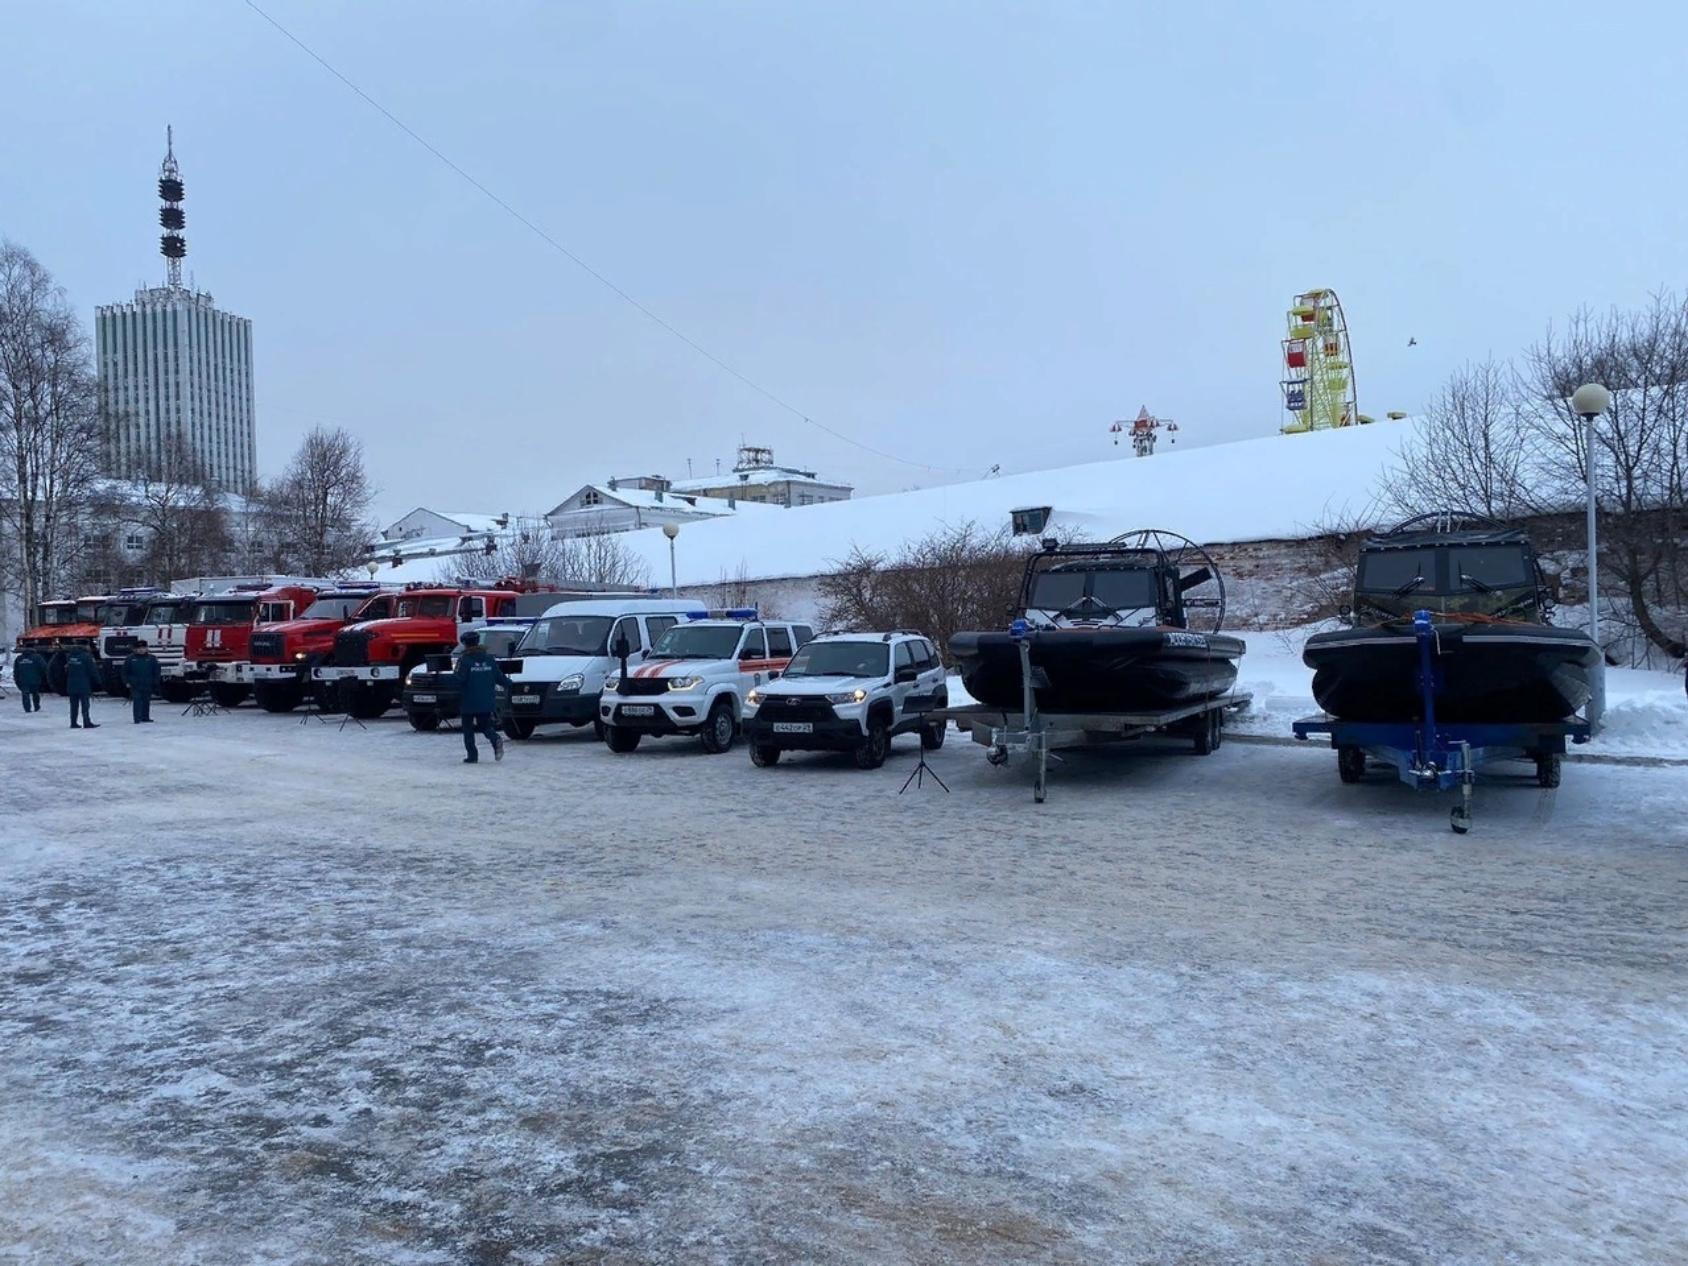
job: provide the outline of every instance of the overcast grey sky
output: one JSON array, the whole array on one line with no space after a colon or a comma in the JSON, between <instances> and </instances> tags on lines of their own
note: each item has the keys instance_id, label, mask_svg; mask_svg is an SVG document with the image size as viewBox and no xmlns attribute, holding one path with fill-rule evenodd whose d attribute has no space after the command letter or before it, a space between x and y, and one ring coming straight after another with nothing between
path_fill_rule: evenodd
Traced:
<instances>
[{"instance_id":1,"label":"overcast grey sky","mask_svg":"<svg viewBox=\"0 0 1688 1266\"><path fill-rule=\"evenodd\" d=\"M543 510L584 482L618 473L711 471L743 438L871 492L1113 456L1107 425L1148 403L1195 445L1271 433L1280 422L1278 340L1290 295L1317 284L1337 289L1352 323L1362 410L1415 409L1459 361L1514 351L1578 305L1632 304L1687 273L1688 18L1680 4L1389 4L1322 7L1259 4L345 3L257 0L298 37L575 253L756 382L830 427L914 464L889 462L812 428L713 366L534 237L342 86L241 2L6 4L0 232L37 252L85 312L161 279L153 182L171 121L188 190L189 269L223 306L254 320L261 469L274 474L313 421L346 424L364 439L385 513L422 503L463 510Z\"/></svg>"}]
</instances>

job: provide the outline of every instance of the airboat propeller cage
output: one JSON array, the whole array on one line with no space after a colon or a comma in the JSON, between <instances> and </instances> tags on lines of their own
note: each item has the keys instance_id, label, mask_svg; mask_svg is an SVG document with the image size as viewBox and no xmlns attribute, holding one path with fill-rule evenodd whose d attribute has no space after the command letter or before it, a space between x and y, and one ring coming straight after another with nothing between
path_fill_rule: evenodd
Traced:
<instances>
[{"instance_id":1,"label":"airboat propeller cage","mask_svg":"<svg viewBox=\"0 0 1688 1266\"><path fill-rule=\"evenodd\" d=\"M1060 545L1046 542L1042 551L1031 556L1022 583L1020 606L1023 611L1033 609L1033 591L1038 577L1060 562L1071 561L1157 571L1165 582L1159 586L1161 619L1175 627L1216 634L1222 630L1226 611L1226 590L1220 569L1209 552L1185 536L1160 529L1140 529L1118 535L1107 543Z\"/></svg>"}]
</instances>

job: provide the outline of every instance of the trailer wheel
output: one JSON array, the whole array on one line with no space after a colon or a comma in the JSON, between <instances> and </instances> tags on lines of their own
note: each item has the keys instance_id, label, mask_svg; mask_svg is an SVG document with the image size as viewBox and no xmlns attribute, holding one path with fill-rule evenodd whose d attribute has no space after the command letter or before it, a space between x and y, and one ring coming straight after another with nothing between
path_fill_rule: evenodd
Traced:
<instances>
[{"instance_id":1,"label":"trailer wheel","mask_svg":"<svg viewBox=\"0 0 1688 1266\"><path fill-rule=\"evenodd\" d=\"M1539 786L1545 789L1552 789L1561 786L1562 758L1558 753L1540 755L1536 759L1536 777Z\"/></svg>"},{"instance_id":2,"label":"trailer wheel","mask_svg":"<svg viewBox=\"0 0 1688 1266\"><path fill-rule=\"evenodd\" d=\"M437 713L427 712L410 712L406 714L413 729L422 732L429 732L436 731L440 724L440 718Z\"/></svg>"},{"instance_id":3,"label":"trailer wheel","mask_svg":"<svg viewBox=\"0 0 1688 1266\"><path fill-rule=\"evenodd\" d=\"M1469 810L1462 805L1456 805L1450 812L1450 827L1455 833L1463 835L1469 832L1471 821Z\"/></svg>"},{"instance_id":4,"label":"trailer wheel","mask_svg":"<svg viewBox=\"0 0 1688 1266\"><path fill-rule=\"evenodd\" d=\"M1341 782L1348 784L1357 784L1363 780L1366 770L1366 755L1363 749L1355 746L1346 746L1338 749L1338 771Z\"/></svg>"},{"instance_id":5,"label":"trailer wheel","mask_svg":"<svg viewBox=\"0 0 1688 1266\"><path fill-rule=\"evenodd\" d=\"M1195 723L1197 727L1194 732L1194 749L1197 755L1210 755L1217 747L1216 732L1212 713L1208 713L1196 718Z\"/></svg>"}]
</instances>

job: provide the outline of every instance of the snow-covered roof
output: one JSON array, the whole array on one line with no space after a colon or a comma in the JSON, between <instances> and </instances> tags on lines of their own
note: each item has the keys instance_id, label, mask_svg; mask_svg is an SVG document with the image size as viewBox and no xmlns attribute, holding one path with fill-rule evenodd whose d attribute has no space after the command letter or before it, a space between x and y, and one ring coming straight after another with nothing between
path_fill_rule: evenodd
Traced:
<instances>
[{"instance_id":1,"label":"snow-covered roof","mask_svg":"<svg viewBox=\"0 0 1688 1266\"><path fill-rule=\"evenodd\" d=\"M759 467L748 470L725 472L712 476L672 481L671 489L675 492L694 492L734 485L764 485L788 482L810 483L828 487L851 487L843 482L822 479L810 472L781 467Z\"/></svg>"},{"instance_id":2,"label":"snow-covered roof","mask_svg":"<svg viewBox=\"0 0 1688 1266\"><path fill-rule=\"evenodd\" d=\"M856 548L888 554L940 527L972 521L989 531L1008 524L1013 509L1050 506L1055 533L1096 540L1147 526L1177 532L1204 543L1316 536L1323 521L1369 510L1378 494L1380 480L1417 424L1408 420L1296 435L1278 435L1208 447L1165 449L1148 458L1133 457L811 506L790 512L773 534L759 517L724 517L682 527L676 543L677 576L682 585L716 584L726 577L756 579L807 576L829 571ZM622 539L659 576L668 570L668 542L658 529L629 532Z\"/></svg>"},{"instance_id":3,"label":"snow-covered roof","mask_svg":"<svg viewBox=\"0 0 1688 1266\"><path fill-rule=\"evenodd\" d=\"M773 508L757 503L735 503L723 498L713 498L690 493L669 492L660 494L652 490L620 486L612 488L605 484L592 484L576 492L596 491L602 498L634 508L657 510L691 510L701 515L729 515L749 504L763 510ZM585 512L600 508L596 506L584 506L579 509ZM550 513L557 514L561 509L560 505Z\"/></svg>"},{"instance_id":4,"label":"snow-covered roof","mask_svg":"<svg viewBox=\"0 0 1688 1266\"><path fill-rule=\"evenodd\" d=\"M509 520L499 515L491 515L472 512L432 511L441 517L463 526L467 533L480 533L496 531L508 525Z\"/></svg>"}]
</instances>

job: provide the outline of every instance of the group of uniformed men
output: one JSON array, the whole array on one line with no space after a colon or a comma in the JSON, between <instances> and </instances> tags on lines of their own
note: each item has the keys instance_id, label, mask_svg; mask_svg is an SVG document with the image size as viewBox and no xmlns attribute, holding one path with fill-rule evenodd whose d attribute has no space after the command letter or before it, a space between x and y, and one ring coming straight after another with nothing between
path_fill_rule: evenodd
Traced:
<instances>
[{"instance_id":1,"label":"group of uniformed men","mask_svg":"<svg viewBox=\"0 0 1688 1266\"><path fill-rule=\"evenodd\" d=\"M86 646L75 644L66 647L55 643L52 651L64 653L65 683L70 709L70 726L74 729L99 728L91 718L91 697L99 676L97 663ZM150 702L161 681L161 668L145 641L140 641L125 660L121 671L122 679L130 691L134 724L151 723ZM37 649L29 648L20 652L13 661L13 677L26 713L41 711L41 693L49 685L48 661Z\"/></svg>"}]
</instances>

